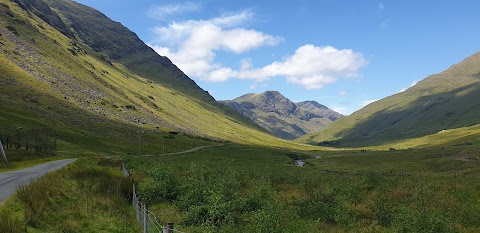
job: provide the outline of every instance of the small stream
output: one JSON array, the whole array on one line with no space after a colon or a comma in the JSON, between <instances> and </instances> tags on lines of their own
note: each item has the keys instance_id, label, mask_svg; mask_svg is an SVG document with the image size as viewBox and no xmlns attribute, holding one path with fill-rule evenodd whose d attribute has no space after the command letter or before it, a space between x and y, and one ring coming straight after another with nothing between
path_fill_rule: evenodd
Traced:
<instances>
[{"instance_id":1,"label":"small stream","mask_svg":"<svg viewBox=\"0 0 480 233\"><path fill-rule=\"evenodd\" d=\"M295 160L295 166L302 167L304 167L302 166L306 163L302 160Z\"/></svg>"},{"instance_id":2,"label":"small stream","mask_svg":"<svg viewBox=\"0 0 480 233\"><path fill-rule=\"evenodd\" d=\"M303 167L305 163L304 160L300 159L294 159L295 166L302 167ZM321 159L321 156L320 155L316 155L315 158L316 159Z\"/></svg>"}]
</instances>

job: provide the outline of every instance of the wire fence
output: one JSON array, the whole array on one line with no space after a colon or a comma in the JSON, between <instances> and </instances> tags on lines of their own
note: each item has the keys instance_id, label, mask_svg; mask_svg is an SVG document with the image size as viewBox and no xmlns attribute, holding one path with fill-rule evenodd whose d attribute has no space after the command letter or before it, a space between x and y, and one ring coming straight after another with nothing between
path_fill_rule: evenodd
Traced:
<instances>
[{"instance_id":1,"label":"wire fence","mask_svg":"<svg viewBox=\"0 0 480 233\"><path fill-rule=\"evenodd\" d=\"M136 192L135 185L133 185L132 198L132 204L136 212L136 217L140 227L141 233L176 233L174 232L182 233L186 233L181 231L174 229L174 223L166 223L162 226L153 213L148 210L146 203L142 203L141 199L139 197ZM130 174L128 170L122 161L122 169L125 176L129 178Z\"/></svg>"},{"instance_id":2,"label":"wire fence","mask_svg":"<svg viewBox=\"0 0 480 233\"><path fill-rule=\"evenodd\" d=\"M3 146L1 142L1 139L0 141L0 150L1 152L5 163L8 163L8 161L4 151Z\"/></svg>"}]
</instances>

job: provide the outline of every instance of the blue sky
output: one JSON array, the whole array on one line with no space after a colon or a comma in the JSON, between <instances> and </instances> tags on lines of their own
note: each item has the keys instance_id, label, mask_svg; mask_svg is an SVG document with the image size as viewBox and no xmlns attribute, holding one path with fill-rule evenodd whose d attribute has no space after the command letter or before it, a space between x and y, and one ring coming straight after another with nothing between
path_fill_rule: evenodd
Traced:
<instances>
[{"instance_id":1,"label":"blue sky","mask_svg":"<svg viewBox=\"0 0 480 233\"><path fill-rule=\"evenodd\" d=\"M277 90L293 101L314 100L344 114L350 114L370 102L397 93L429 75L440 72L480 50L480 13L480 1L473 0L443 1L426 0L422 1L322 0L277 1L255 0L236 1L218 0L193 1L115 0L76 0L81 3L95 8L132 30L146 43L162 55L166 55L201 87L218 100L232 99L247 93Z\"/></svg>"}]
</instances>

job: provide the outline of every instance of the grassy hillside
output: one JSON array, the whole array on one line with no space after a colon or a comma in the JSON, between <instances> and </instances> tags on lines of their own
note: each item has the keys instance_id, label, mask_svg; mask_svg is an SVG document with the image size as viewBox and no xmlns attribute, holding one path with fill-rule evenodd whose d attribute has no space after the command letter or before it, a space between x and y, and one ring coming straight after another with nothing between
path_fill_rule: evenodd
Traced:
<instances>
[{"instance_id":1,"label":"grassy hillside","mask_svg":"<svg viewBox=\"0 0 480 233\"><path fill-rule=\"evenodd\" d=\"M276 91L268 91L263 93L247 94L232 100L222 102L239 113L255 122L272 134L278 137L289 140L297 138L308 133L317 132L325 128L334 121L344 116L328 108L313 101L307 101L299 103L294 103Z\"/></svg>"},{"instance_id":2,"label":"grassy hillside","mask_svg":"<svg viewBox=\"0 0 480 233\"><path fill-rule=\"evenodd\" d=\"M405 91L383 99L369 105L345 118L334 123L326 130L319 133L304 136L297 141L315 144L332 140L334 145L343 146L353 146L376 145L396 140L420 137L437 133L444 130L464 127L480 123L480 75L480 53L476 53L445 71L427 78Z\"/></svg>"},{"instance_id":3,"label":"grassy hillside","mask_svg":"<svg viewBox=\"0 0 480 233\"><path fill-rule=\"evenodd\" d=\"M207 140L200 140L196 137L218 140L227 140L245 144L259 144L275 146L299 146L293 143L280 140L263 132L260 128L225 106L217 103L164 57L157 55L132 33L118 23L112 22L96 10L66 0L38 1L12 1L0 0L0 94L0 120L5 123L0 125L0 135L8 136L19 130L28 130L34 128L44 128L54 131L63 151L84 150L96 152L138 153L138 147L145 147L143 153L168 152L213 143ZM124 44L132 45L122 53L116 46ZM184 132L179 135L172 136L169 131ZM105 32L103 27L110 27L112 31ZM102 31L103 38L98 35L98 30ZM98 22L94 28L92 22Z\"/></svg>"},{"instance_id":4,"label":"grassy hillside","mask_svg":"<svg viewBox=\"0 0 480 233\"><path fill-rule=\"evenodd\" d=\"M397 149L422 148L437 147L455 146L456 147L468 145L480 147L480 125L476 123L476 125L447 130L443 130L437 133L417 138L405 139L397 140L393 141L377 146L366 147L366 149L384 149L384 150L392 148Z\"/></svg>"}]
</instances>

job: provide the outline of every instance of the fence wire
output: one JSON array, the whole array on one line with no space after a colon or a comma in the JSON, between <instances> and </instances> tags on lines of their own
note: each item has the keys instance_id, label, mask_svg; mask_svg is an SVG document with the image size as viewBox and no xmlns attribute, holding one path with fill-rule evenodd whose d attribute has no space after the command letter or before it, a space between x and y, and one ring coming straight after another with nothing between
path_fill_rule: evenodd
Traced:
<instances>
[{"instance_id":1,"label":"fence wire","mask_svg":"<svg viewBox=\"0 0 480 233\"><path fill-rule=\"evenodd\" d=\"M136 217L140 227L140 232L145 233L172 233L176 232L181 233L186 233L173 228L174 224L168 223L163 225L159 223L155 215L150 211L148 209L145 203L142 203L136 192L135 185L133 185L132 196L132 204L136 212ZM130 174L128 170L122 162L122 169L125 176L129 178Z\"/></svg>"}]
</instances>

